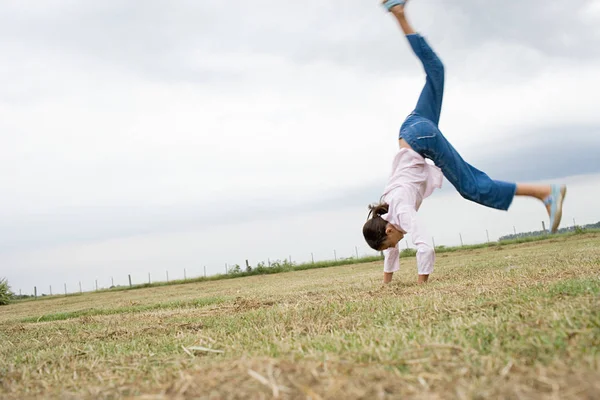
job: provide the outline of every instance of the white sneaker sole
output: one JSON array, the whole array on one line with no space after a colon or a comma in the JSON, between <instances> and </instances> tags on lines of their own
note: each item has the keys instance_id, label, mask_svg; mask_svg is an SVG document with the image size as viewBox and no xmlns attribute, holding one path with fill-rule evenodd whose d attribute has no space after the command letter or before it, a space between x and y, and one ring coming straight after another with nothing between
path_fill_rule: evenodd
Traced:
<instances>
[{"instance_id":1,"label":"white sneaker sole","mask_svg":"<svg viewBox=\"0 0 600 400\"><path fill-rule=\"evenodd\" d=\"M554 221L551 232L556 233L560 224L562 216L562 209L564 200L566 196L566 190L567 192L566 186L562 185L560 192L560 196L558 199L557 203L557 207L555 216Z\"/></svg>"}]
</instances>

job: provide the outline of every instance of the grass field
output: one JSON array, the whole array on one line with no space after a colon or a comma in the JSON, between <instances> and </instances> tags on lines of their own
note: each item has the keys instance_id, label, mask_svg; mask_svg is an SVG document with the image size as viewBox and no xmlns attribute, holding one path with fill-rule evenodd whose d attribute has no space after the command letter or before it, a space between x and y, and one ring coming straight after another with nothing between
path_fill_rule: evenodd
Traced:
<instances>
[{"instance_id":1,"label":"grass field","mask_svg":"<svg viewBox=\"0 0 600 400\"><path fill-rule=\"evenodd\" d=\"M392 285L381 287L381 262L115 292L105 292L27 302L0 307L0 399L52 398L237 399L289 399L482 398L600 399L600 233L590 233L534 242L438 254L436 270L427 286L416 286L416 259L406 258Z\"/></svg>"}]
</instances>

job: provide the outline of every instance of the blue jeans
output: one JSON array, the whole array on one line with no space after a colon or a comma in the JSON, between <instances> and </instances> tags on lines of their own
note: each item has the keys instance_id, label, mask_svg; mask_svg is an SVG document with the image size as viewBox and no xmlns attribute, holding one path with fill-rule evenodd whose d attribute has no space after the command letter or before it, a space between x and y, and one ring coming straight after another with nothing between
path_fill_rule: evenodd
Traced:
<instances>
[{"instance_id":1,"label":"blue jeans","mask_svg":"<svg viewBox=\"0 0 600 400\"><path fill-rule=\"evenodd\" d=\"M400 129L399 137L404 139L415 151L425 158L431 159L442 171L446 178L464 198L485 206L501 210L508 210L515 195L517 184L493 180L486 174L466 162L442 134L438 126L441 112L444 86L444 67L441 61L422 36L418 34L406 35L409 42L414 52L421 61L426 73L426 83L418 100L416 108L406 119Z\"/></svg>"}]
</instances>

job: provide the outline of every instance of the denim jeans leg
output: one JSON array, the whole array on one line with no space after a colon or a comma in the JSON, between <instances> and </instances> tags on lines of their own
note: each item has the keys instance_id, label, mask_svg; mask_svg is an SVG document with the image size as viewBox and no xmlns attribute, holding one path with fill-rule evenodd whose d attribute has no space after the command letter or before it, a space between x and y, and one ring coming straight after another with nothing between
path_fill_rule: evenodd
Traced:
<instances>
[{"instance_id":1,"label":"denim jeans leg","mask_svg":"<svg viewBox=\"0 0 600 400\"><path fill-rule=\"evenodd\" d=\"M441 60L428 43L420 34L410 34L407 38L415 54L419 58L426 73L426 81L419 98L415 109L413 113L429 120L437 126L440 119L444 89L444 66Z\"/></svg>"},{"instance_id":2,"label":"denim jeans leg","mask_svg":"<svg viewBox=\"0 0 600 400\"><path fill-rule=\"evenodd\" d=\"M453 185L463 198L494 209L503 210L508 210L514 198L516 190L516 184L492 179L485 173L466 162L438 129L431 126L425 131L426 123L421 123L421 129L411 131L410 138L415 150L433 161L442 171L447 180Z\"/></svg>"}]
</instances>

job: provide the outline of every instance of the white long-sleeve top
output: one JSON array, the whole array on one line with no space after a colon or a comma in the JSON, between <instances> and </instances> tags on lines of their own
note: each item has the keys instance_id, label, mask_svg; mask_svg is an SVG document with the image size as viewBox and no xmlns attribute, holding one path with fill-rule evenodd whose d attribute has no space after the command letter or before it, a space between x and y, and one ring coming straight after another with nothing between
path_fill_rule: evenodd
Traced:
<instances>
[{"instance_id":1,"label":"white long-sleeve top","mask_svg":"<svg viewBox=\"0 0 600 400\"><path fill-rule=\"evenodd\" d=\"M439 168L426 162L424 158L412 149L401 148L393 160L391 173L382 200L389 205L388 213L381 217L404 233L409 233L417 250L417 266L419 275L428 275L433 272L435 257L434 249L426 242L429 237L423 224L418 217L417 213L423 200L430 195L437 188L442 188L443 174ZM389 273L398 271L400 266L399 257L399 246L384 250L384 271Z\"/></svg>"}]
</instances>

